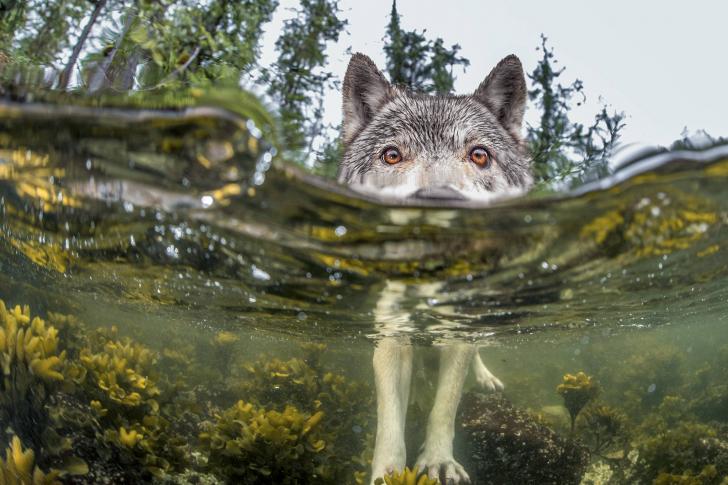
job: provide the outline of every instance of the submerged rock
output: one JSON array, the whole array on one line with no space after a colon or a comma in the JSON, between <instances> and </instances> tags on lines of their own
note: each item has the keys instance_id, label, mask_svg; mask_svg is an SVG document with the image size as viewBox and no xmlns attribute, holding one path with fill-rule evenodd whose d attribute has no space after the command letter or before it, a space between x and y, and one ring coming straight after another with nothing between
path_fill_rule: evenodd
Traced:
<instances>
[{"instance_id":1,"label":"submerged rock","mask_svg":"<svg viewBox=\"0 0 728 485\"><path fill-rule=\"evenodd\" d=\"M587 449L577 442L562 437L526 412L517 408L500 394L486 395L478 393L467 393L463 398L458 419L460 447L461 451L459 455L474 484L534 483L543 484L578 484L586 469L589 459Z\"/></svg>"}]
</instances>

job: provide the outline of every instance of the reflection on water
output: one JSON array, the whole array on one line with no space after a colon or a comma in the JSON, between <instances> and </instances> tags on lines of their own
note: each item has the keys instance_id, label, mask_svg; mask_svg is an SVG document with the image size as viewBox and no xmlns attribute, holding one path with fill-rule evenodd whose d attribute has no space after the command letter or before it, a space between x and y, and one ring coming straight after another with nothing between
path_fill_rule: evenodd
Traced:
<instances>
[{"instance_id":1,"label":"reflection on water","mask_svg":"<svg viewBox=\"0 0 728 485\"><path fill-rule=\"evenodd\" d=\"M484 362L506 385L502 395L480 395L470 383L458 420L457 452L476 483L721 483L728 474L728 348L726 344L726 249L728 150L721 146L701 153L662 154L633 164L610 180L568 196L508 201L492 207L406 207L364 199L276 159L276 145L264 142L265 119L210 107L181 111L8 104L0 105L0 290L2 390L0 417L10 452L0 466L2 473L77 483L158 481L180 483L366 483L373 442L373 390L370 381L371 342L381 334L406 333L419 345L407 433L414 458L433 391L431 344L458 339L479 344ZM395 305L376 311L393 280L402 288Z\"/></svg>"}]
</instances>

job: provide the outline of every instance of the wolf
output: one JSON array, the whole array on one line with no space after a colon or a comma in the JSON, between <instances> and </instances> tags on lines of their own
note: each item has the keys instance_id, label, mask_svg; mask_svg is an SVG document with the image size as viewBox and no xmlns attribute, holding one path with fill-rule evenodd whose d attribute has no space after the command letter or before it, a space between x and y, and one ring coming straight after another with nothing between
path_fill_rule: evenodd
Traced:
<instances>
[{"instance_id":1,"label":"wolf","mask_svg":"<svg viewBox=\"0 0 728 485\"><path fill-rule=\"evenodd\" d=\"M513 54L501 60L471 95L428 95L390 84L370 58L357 52L350 60L343 83L343 155L339 166L338 181L363 194L406 202L425 201L445 205L457 201L488 201L525 193L533 185L529 159L521 131L527 93L525 76L519 59ZM480 385L491 390L502 389L502 384L483 364L475 347L468 343L451 342L440 345L440 367L435 400L428 419L426 437L415 466L444 483L469 483L469 475L452 455L455 418L468 368L472 367ZM397 332L383 331L374 351L373 362L377 400L377 424L371 479L403 469L406 463L404 428L412 371L412 347L407 337ZM410 315L400 312L398 302L410 295L430 297L440 290L441 284L415 285L394 280L387 282L379 295L374 314L380 329L392 325L405 327Z\"/></svg>"}]
</instances>

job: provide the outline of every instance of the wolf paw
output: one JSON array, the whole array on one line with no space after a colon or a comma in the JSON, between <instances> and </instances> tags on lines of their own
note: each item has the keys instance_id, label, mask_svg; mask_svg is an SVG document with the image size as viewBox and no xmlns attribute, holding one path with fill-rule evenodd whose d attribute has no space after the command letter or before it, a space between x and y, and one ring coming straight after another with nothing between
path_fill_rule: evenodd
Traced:
<instances>
[{"instance_id":1,"label":"wolf paw","mask_svg":"<svg viewBox=\"0 0 728 485\"><path fill-rule=\"evenodd\" d=\"M476 380L481 389L488 390L492 392L498 391L502 391L504 387L503 383L486 368L479 359L473 364L473 369Z\"/></svg>"},{"instance_id":2,"label":"wolf paw","mask_svg":"<svg viewBox=\"0 0 728 485\"><path fill-rule=\"evenodd\" d=\"M461 465L455 461L451 453L443 453L433 450L431 451L425 450L418 458L416 465L417 468L426 472L431 479L439 479L443 485L457 485L471 482L467 473Z\"/></svg>"},{"instance_id":3,"label":"wolf paw","mask_svg":"<svg viewBox=\"0 0 728 485\"><path fill-rule=\"evenodd\" d=\"M405 467L406 456L404 446L400 447L394 447L386 449L376 449L372 462L372 469L371 484L373 485L375 480L386 475L402 471Z\"/></svg>"}]
</instances>

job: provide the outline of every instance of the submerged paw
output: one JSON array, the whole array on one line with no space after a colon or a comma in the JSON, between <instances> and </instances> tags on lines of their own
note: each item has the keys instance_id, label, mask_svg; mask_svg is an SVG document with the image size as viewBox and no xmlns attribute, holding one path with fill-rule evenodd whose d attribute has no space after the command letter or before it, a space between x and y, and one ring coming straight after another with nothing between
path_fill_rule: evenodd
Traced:
<instances>
[{"instance_id":1,"label":"submerged paw","mask_svg":"<svg viewBox=\"0 0 728 485\"><path fill-rule=\"evenodd\" d=\"M420 485L439 485L440 483L437 478L433 479L428 477L426 473L421 473L417 467L413 469L406 467L400 472L389 473L373 481L374 485L407 485L411 484Z\"/></svg>"},{"instance_id":2,"label":"submerged paw","mask_svg":"<svg viewBox=\"0 0 728 485\"><path fill-rule=\"evenodd\" d=\"M495 376L489 372L486 374L480 374L476 375L476 380L481 388L481 389L486 390L493 392L498 391L503 391L504 387L503 383Z\"/></svg>"},{"instance_id":3,"label":"submerged paw","mask_svg":"<svg viewBox=\"0 0 728 485\"><path fill-rule=\"evenodd\" d=\"M417 460L416 469L420 469L424 470L429 478L435 480L439 479L444 485L458 485L466 483L470 483L470 479L467 473L463 467L451 457L442 457L438 459L434 456L429 456L424 452Z\"/></svg>"}]
</instances>

